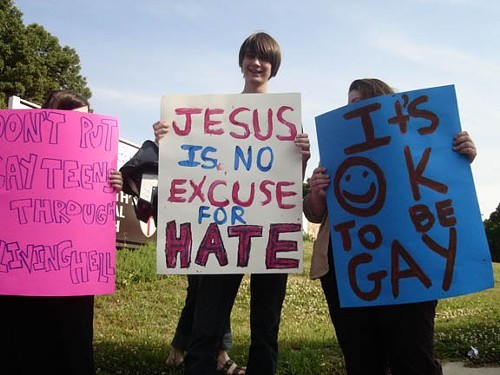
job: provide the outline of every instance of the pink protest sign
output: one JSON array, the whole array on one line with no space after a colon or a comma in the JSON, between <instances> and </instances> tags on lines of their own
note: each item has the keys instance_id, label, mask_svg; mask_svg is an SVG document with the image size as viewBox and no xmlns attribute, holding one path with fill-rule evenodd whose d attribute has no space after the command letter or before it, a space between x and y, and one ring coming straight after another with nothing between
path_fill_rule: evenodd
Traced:
<instances>
[{"instance_id":1,"label":"pink protest sign","mask_svg":"<svg viewBox=\"0 0 500 375\"><path fill-rule=\"evenodd\" d=\"M115 258L115 192L108 182L108 174L111 169L116 169L118 137L118 120L111 117L72 111L48 110L0 110L0 294L11 295L56 296L105 294L114 292Z\"/></svg>"},{"instance_id":2,"label":"pink protest sign","mask_svg":"<svg viewBox=\"0 0 500 375\"><path fill-rule=\"evenodd\" d=\"M157 272L168 274L302 273L302 161L300 150L294 143L295 138L301 131L301 110L300 93L284 93L280 94L172 95L162 97L162 119L171 123L171 130L160 142L157 254Z\"/></svg>"}]
</instances>

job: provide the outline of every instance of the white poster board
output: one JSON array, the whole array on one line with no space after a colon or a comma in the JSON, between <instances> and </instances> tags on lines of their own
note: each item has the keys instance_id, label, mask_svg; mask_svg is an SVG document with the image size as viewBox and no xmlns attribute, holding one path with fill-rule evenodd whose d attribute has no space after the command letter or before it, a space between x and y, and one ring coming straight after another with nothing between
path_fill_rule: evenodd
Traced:
<instances>
[{"instance_id":1,"label":"white poster board","mask_svg":"<svg viewBox=\"0 0 500 375\"><path fill-rule=\"evenodd\" d=\"M294 143L295 136L301 132L300 93L284 94L249 94L182 96L162 96L161 118L170 124L170 131L160 142L159 190L157 248L157 273L184 274L285 273L302 272L302 164L300 150Z\"/></svg>"}]
</instances>

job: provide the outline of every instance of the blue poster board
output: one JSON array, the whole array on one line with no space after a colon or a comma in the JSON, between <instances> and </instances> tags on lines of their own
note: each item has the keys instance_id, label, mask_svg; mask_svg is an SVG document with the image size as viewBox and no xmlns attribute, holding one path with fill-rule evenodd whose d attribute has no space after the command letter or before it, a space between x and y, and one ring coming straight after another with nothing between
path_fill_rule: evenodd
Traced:
<instances>
[{"instance_id":1,"label":"blue poster board","mask_svg":"<svg viewBox=\"0 0 500 375\"><path fill-rule=\"evenodd\" d=\"M348 307L398 304L439 299L471 293L493 287L493 274L491 261L468 158L452 150L453 137L461 128L454 85L399 93L365 100L337 109L316 117L316 128L322 167L326 168L331 181L327 191L327 203L331 227L331 237L341 306Z\"/></svg>"}]
</instances>

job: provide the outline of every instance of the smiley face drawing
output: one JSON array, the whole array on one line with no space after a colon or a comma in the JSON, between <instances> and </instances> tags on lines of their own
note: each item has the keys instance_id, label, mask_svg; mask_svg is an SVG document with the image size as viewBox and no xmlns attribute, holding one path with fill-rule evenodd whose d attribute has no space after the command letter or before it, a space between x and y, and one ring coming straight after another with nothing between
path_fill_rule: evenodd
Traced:
<instances>
[{"instance_id":1,"label":"smiley face drawing","mask_svg":"<svg viewBox=\"0 0 500 375\"><path fill-rule=\"evenodd\" d=\"M352 157L345 160L338 168L335 175L333 189L338 202L344 210L357 216L366 217L372 216L379 212L385 203L386 193L386 180L383 172L377 164L369 159L362 157Z\"/></svg>"}]
</instances>

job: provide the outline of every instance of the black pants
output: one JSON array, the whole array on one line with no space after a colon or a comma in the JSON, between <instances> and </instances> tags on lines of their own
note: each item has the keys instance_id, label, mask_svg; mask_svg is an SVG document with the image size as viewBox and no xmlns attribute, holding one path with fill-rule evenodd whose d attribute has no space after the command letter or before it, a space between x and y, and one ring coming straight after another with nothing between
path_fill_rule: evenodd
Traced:
<instances>
[{"instance_id":1,"label":"black pants","mask_svg":"<svg viewBox=\"0 0 500 375\"><path fill-rule=\"evenodd\" d=\"M191 340L186 359L186 375L209 375L215 373L219 338L222 333L224 318L232 309L243 275L209 275L203 277L199 285L194 324ZM278 353L278 336L282 305L285 297L287 280L287 274L251 274L250 290L251 294L250 310L251 342L246 375L274 375L277 367Z\"/></svg>"},{"instance_id":2,"label":"black pants","mask_svg":"<svg viewBox=\"0 0 500 375\"><path fill-rule=\"evenodd\" d=\"M0 351L0 360L2 364L2 374L13 374L18 375L43 373L61 375L91 375L95 373L93 355L93 326L94 296L56 297L38 297L0 296L0 317L3 323Z\"/></svg>"},{"instance_id":3,"label":"black pants","mask_svg":"<svg viewBox=\"0 0 500 375\"><path fill-rule=\"evenodd\" d=\"M321 279L323 289L328 305L331 319L335 329L338 341L343 353L348 375L442 375L440 363L434 358L434 322L436 301L397 305L354 308L340 308L336 278L330 249L329 254L330 272Z\"/></svg>"},{"instance_id":4,"label":"black pants","mask_svg":"<svg viewBox=\"0 0 500 375\"><path fill-rule=\"evenodd\" d=\"M188 283L187 293L184 307L183 308L177 325L175 334L171 344L171 346L179 350L186 351L188 347L192 331L197 296L199 283L204 276L200 275L187 275ZM227 351L232 347L232 337L230 323L230 314L228 314L225 319L222 337L220 341L220 345L219 349Z\"/></svg>"}]
</instances>

